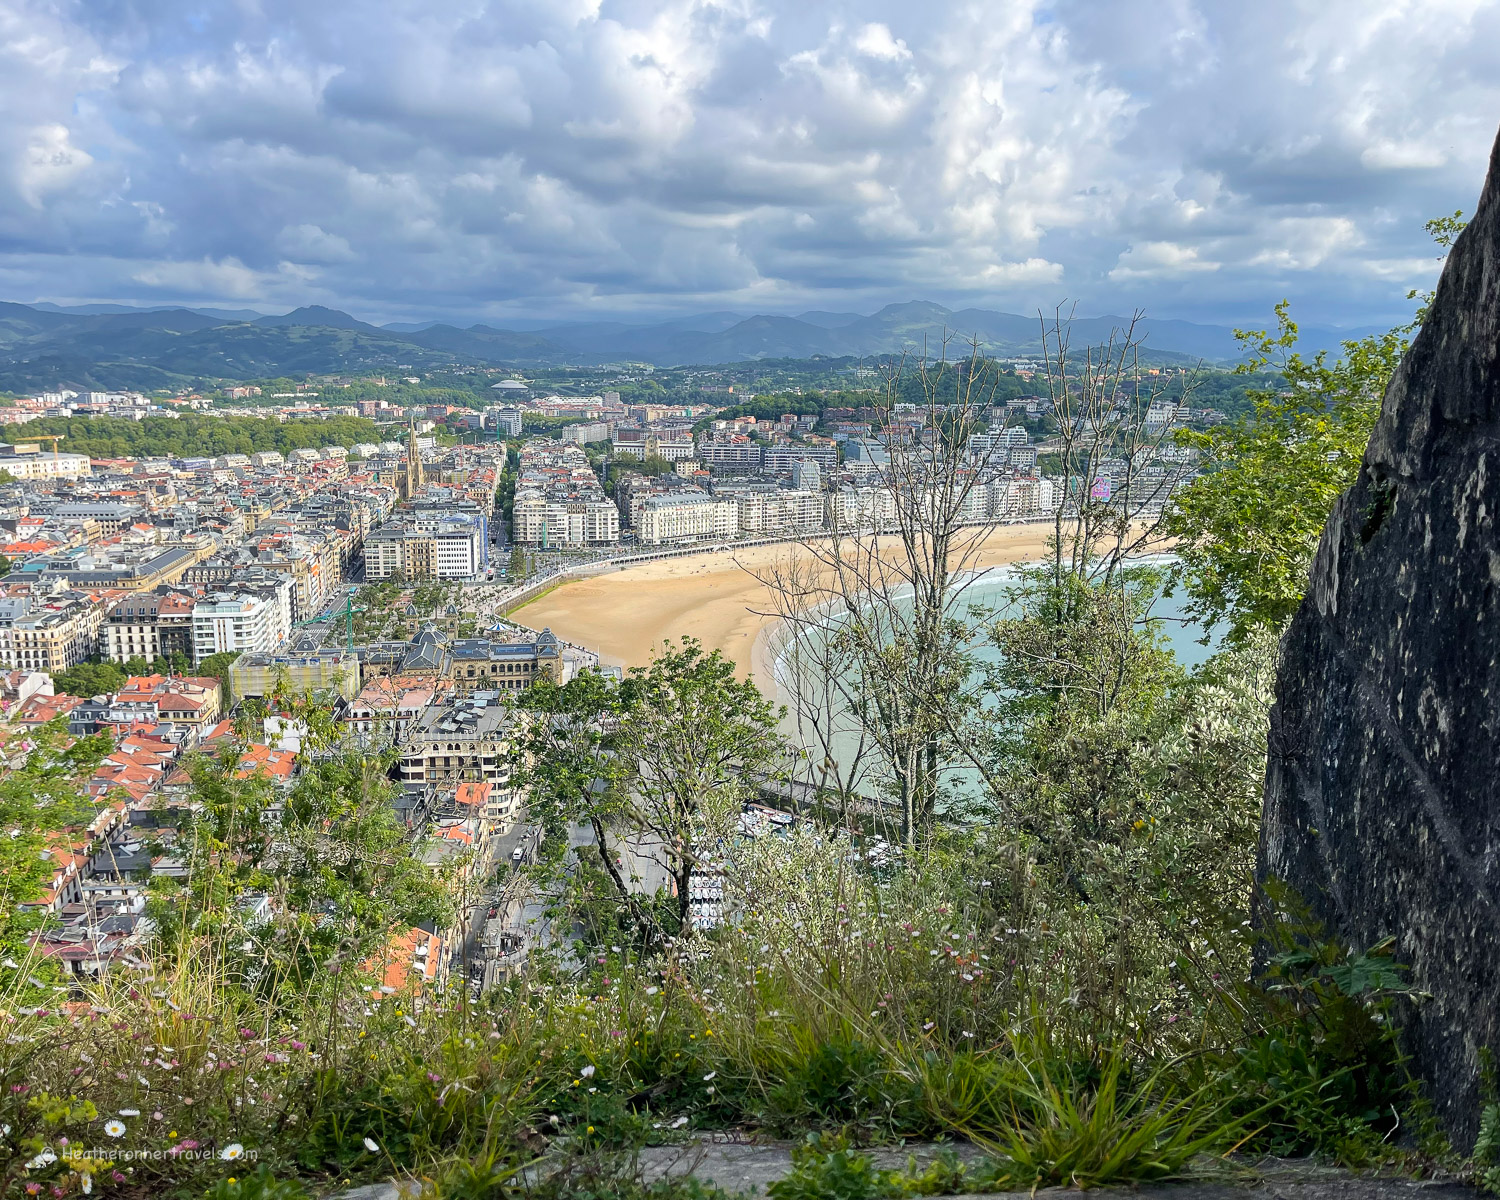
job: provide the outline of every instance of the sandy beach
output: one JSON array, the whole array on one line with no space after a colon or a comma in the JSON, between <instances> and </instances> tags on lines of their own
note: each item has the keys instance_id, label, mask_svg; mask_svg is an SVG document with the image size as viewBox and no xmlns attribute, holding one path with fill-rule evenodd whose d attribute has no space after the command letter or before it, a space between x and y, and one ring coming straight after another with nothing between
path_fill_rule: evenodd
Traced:
<instances>
[{"instance_id":1,"label":"sandy beach","mask_svg":"<svg viewBox=\"0 0 1500 1200\"><path fill-rule=\"evenodd\" d=\"M769 593L750 571L784 559L797 548L793 545L776 545L666 559L568 582L510 614L512 620L537 630L547 626L560 637L598 652L605 664L626 667L645 664L662 641L692 635L708 648L720 650L765 690L773 692L766 636L775 624ZM996 526L980 546L975 565L986 567L1038 558L1044 553L1051 524Z\"/></svg>"}]
</instances>

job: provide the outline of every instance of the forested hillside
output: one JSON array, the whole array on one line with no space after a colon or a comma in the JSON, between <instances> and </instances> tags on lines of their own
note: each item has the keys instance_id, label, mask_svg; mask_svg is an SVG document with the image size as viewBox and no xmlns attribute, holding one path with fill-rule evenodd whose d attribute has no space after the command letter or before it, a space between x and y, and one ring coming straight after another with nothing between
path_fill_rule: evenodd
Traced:
<instances>
[{"instance_id":1,"label":"forested hillside","mask_svg":"<svg viewBox=\"0 0 1500 1200\"><path fill-rule=\"evenodd\" d=\"M179 418L157 417L137 421L112 417L47 418L22 425L8 425L0 430L0 440L11 442L55 434L64 439L58 449L99 457L217 456L226 454L292 450L382 440L381 428L373 421L362 418L340 417L326 420L298 419L282 422L273 419L187 415Z\"/></svg>"}]
</instances>

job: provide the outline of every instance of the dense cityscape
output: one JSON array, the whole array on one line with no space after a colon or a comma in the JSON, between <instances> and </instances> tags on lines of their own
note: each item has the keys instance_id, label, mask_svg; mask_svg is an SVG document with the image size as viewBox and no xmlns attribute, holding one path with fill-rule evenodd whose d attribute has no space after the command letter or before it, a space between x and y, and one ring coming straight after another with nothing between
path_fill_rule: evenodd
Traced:
<instances>
[{"instance_id":1,"label":"dense cityscape","mask_svg":"<svg viewBox=\"0 0 1500 1200\"><path fill-rule=\"evenodd\" d=\"M0 17L0 1196L0 1200L860 1200L1093 1195L1161 1200L1476 1200L1500 1195L1500 525L1500 0L849 4L751 0L330 0L326 4L6 1Z\"/></svg>"},{"instance_id":2,"label":"dense cityscape","mask_svg":"<svg viewBox=\"0 0 1500 1200\"><path fill-rule=\"evenodd\" d=\"M211 456L100 457L66 451L66 435L43 434L2 446L0 640L6 724L20 732L63 720L70 735L109 734L112 747L88 786L98 811L86 828L54 830L48 839L55 871L37 908L54 916L37 945L77 978L101 977L151 939L150 881L182 870L164 810L181 801L184 757L234 744L242 769L291 787L306 726L277 707L294 694L316 699L360 742L392 746L398 810L413 853L449 879L461 923L393 934L385 983L399 988L414 966L432 983L461 968L478 984L516 960L536 932L536 907L506 879L540 838L511 779L515 716L504 699L542 675L561 683L600 663L596 651L507 620L506 614L562 578L671 555L890 527L898 514L889 470L892 449L931 442L933 411L912 402L828 404L763 420L712 404L625 404L618 392L562 397L509 377L490 386L502 402L481 407L326 402L342 385L315 379L257 409L231 407L261 395L258 385L224 387L213 410L197 396L62 392L15 398L5 412L12 429L76 418L242 420L316 428L362 417L382 440ZM1038 467L1057 448L1050 402L1034 393L989 406L965 446L967 489L960 519L970 525L1050 521L1070 483ZM1224 420L1221 412L1160 401L1143 405L1139 423L1158 443L1131 476L1156 485L1189 477L1170 431ZM1106 503L1132 469L1124 459L1104 459L1088 485L1091 500ZM698 884L696 900L716 913L715 888ZM1148 508L1158 516L1172 489L1159 486Z\"/></svg>"}]
</instances>

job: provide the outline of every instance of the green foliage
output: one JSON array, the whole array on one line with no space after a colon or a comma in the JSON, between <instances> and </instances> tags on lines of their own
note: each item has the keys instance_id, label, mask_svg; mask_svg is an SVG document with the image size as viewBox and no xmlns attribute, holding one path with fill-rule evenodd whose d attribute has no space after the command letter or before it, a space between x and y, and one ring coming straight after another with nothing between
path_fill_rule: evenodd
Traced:
<instances>
[{"instance_id":1,"label":"green foliage","mask_svg":"<svg viewBox=\"0 0 1500 1200\"><path fill-rule=\"evenodd\" d=\"M1256 1106L1256 1145L1278 1155L1320 1153L1358 1164L1381 1152L1381 1146L1416 1100L1416 1088L1395 1037L1396 1003L1415 996L1391 957L1393 938L1360 952L1331 943L1298 898L1273 882L1267 898L1276 917L1269 925L1270 951L1256 1019L1230 1063L1228 1082L1238 1112Z\"/></svg>"},{"instance_id":2,"label":"green foliage","mask_svg":"<svg viewBox=\"0 0 1500 1200\"><path fill-rule=\"evenodd\" d=\"M55 1196L91 1192L94 1177L109 1167L109 1161L90 1150L69 1150L70 1142L87 1133L89 1125L100 1116L94 1103L73 1093L61 1094L17 1084L7 1087L0 1097L0 1190L0 1195L39 1194L42 1189Z\"/></svg>"},{"instance_id":3,"label":"green foliage","mask_svg":"<svg viewBox=\"0 0 1500 1200\"><path fill-rule=\"evenodd\" d=\"M844 1143L826 1144L818 1134L811 1134L805 1143L792 1151L793 1169L786 1177L769 1185L766 1191L771 1200L884 1200L902 1195L894 1171L877 1168L869 1155L852 1150Z\"/></svg>"},{"instance_id":4,"label":"green foliage","mask_svg":"<svg viewBox=\"0 0 1500 1200\"><path fill-rule=\"evenodd\" d=\"M391 753L325 752L303 762L303 770L288 791L258 773L239 770L239 746L219 758L198 758L189 764L198 806L182 819L186 878L156 881L151 908L165 948L185 955L193 939L211 933L223 942L223 969L250 991L302 993L328 983L330 965L358 965L383 947L392 930L404 930L427 920L441 927L453 916L442 884L411 850L392 806ZM250 916L242 906L249 897L275 892L278 912L266 920Z\"/></svg>"},{"instance_id":5,"label":"green foliage","mask_svg":"<svg viewBox=\"0 0 1500 1200\"><path fill-rule=\"evenodd\" d=\"M1014 1186L1030 1189L1055 1186L1103 1186L1125 1182L1146 1182L1178 1177L1200 1155L1227 1147L1238 1130L1238 1123L1226 1117L1227 1099L1213 1087L1182 1093L1159 1070L1132 1087L1126 1084L1127 1063L1120 1055L1107 1058L1095 1088L1079 1089L1071 1081L1052 1074L1045 1056L1035 1066L1028 1097L1039 1116L1032 1122L1020 1122L998 1142Z\"/></svg>"},{"instance_id":6,"label":"green foliage","mask_svg":"<svg viewBox=\"0 0 1500 1200\"><path fill-rule=\"evenodd\" d=\"M639 457L631 453L622 451L613 457L609 465L607 483L612 486L620 473L630 471L654 477L670 473L674 468L674 462L660 455L649 455Z\"/></svg>"},{"instance_id":7,"label":"green foliage","mask_svg":"<svg viewBox=\"0 0 1500 1200\"><path fill-rule=\"evenodd\" d=\"M112 661L82 662L63 671L52 673L55 693L87 698L116 692L124 685L130 674L125 667Z\"/></svg>"},{"instance_id":8,"label":"green foliage","mask_svg":"<svg viewBox=\"0 0 1500 1200\"><path fill-rule=\"evenodd\" d=\"M1208 628L1224 624L1230 642L1245 642L1257 628L1279 631L1294 613L1306 589L1312 558L1335 501L1354 481L1388 383L1413 333L1425 321L1434 293L1413 291L1407 297L1421 302L1412 322L1383 334L1343 343L1343 354L1330 362L1323 351L1309 359L1297 351L1298 331L1286 300L1276 307L1277 331L1235 331L1249 357L1236 371L1247 378L1273 364L1282 386L1251 389L1252 411L1229 426L1204 432L1181 431L1177 443L1199 452L1204 473L1176 495L1164 528L1177 539L1178 577L1189 597L1188 611ZM1426 230L1445 254L1466 225L1461 211L1426 222Z\"/></svg>"},{"instance_id":9,"label":"green foliage","mask_svg":"<svg viewBox=\"0 0 1500 1200\"><path fill-rule=\"evenodd\" d=\"M1195 918L1230 924L1242 918L1259 814L1259 785L1272 652L1263 644L1190 677L1171 654L1153 610L1161 582L1155 571L1132 569L1110 583L1065 575L1060 583L1044 568L1022 572L1005 608L987 629L1000 660L985 671L987 701L978 709L976 735L990 798L1007 826L1018 833L1051 887L1141 938Z\"/></svg>"},{"instance_id":10,"label":"green foliage","mask_svg":"<svg viewBox=\"0 0 1500 1200\"><path fill-rule=\"evenodd\" d=\"M203 677L214 677L219 679L226 697L231 692L229 667L239 657L240 651L226 651L204 657L195 668L196 673Z\"/></svg>"},{"instance_id":11,"label":"green foliage","mask_svg":"<svg viewBox=\"0 0 1500 1200\"><path fill-rule=\"evenodd\" d=\"M250 454L259 451L281 451L379 441L383 435L377 423L361 418L295 419L284 422L272 419L184 414L179 417L149 417L141 421L108 416L44 418L24 426L6 426L0 433L0 439L9 441L54 434L65 438L61 450L98 457L217 457L232 453Z\"/></svg>"},{"instance_id":12,"label":"green foliage","mask_svg":"<svg viewBox=\"0 0 1500 1200\"><path fill-rule=\"evenodd\" d=\"M0 984L8 973L21 992L27 992L25 981L37 975L50 977L52 969L37 962L23 972L15 960L28 960L28 937L48 922L50 913L21 908L38 900L55 867L46 855L54 850L70 851L66 832L87 824L94 814L93 805L86 799L82 786L111 747L108 735L72 739L67 735L65 722L60 718L30 734L30 751L9 750L9 768L0 778L0 852L0 960L10 960L8 971L0 974Z\"/></svg>"},{"instance_id":13,"label":"green foliage","mask_svg":"<svg viewBox=\"0 0 1500 1200\"><path fill-rule=\"evenodd\" d=\"M1286 382L1285 390L1252 392L1253 414L1237 423L1205 432L1182 431L1177 440L1200 454L1204 473L1176 495L1165 529L1177 539L1178 575L1189 597L1188 611L1208 628L1224 623L1229 640L1243 643L1257 628L1279 630L1294 612L1304 593L1312 557L1334 503L1355 477L1387 383L1407 345L1401 330L1344 344L1344 355L1330 363L1322 351L1309 360L1296 351L1298 331L1285 302L1277 306L1278 332L1238 333L1252 355L1244 370L1258 370L1272 361Z\"/></svg>"},{"instance_id":14,"label":"green foliage","mask_svg":"<svg viewBox=\"0 0 1500 1200\"><path fill-rule=\"evenodd\" d=\"M1456 210L1453 214L1429 220L1424 227L1435 243L1446 253L1467 225L1462 210ZM1435 292L1412 289L1407 294L1407 300L1417 299L1421 302L1411 324L1401 331L1410 333L1424 323L1434 297Z\"/></svg>"},{"instance_id":15,"label":"green foliage","mask_svg":"<svg viewBox=\"0 0 1500 1200\"><path fill-rule=\"evenodd\" d=\"M779 1083L767 1091L767 1116L773 1124L785 1129L838 1127L876 1120L890 1120L900 1110L906 1110L905 1122L915 1120L914 1106L921 1100L909 1083L890 1073L888 1061L882 1053L852 1037L836 1035L828 1040L795 1037Z\"/></svg>"},{"instance_id":16,"label":"green foliage","mask_svg":"<svg viewBox=\"0 0 1500 1200\"><path fill-rule=\"evenodd\" d=\"M303 1183L294 1179L288 1180L278 1180L268 1165L260 1164L253 1173L242 1177L230 1176L218 1181L203 1193L203 1200L311 1200L312 1194Z\"/></svg>"},{"instance_id":17,"label":"green foliage","mask_svg":"<svg viewBox=\"0 0 1500 1200\"><path fill-rule=\"evenodd\" d=\"M1483 1190L1500 1195L1500 1103L1491 1102L1482 1109L1480 1127L1473 1154L1478 1184Z\"/></svg>"},{"instance_id":18,"label":"green foliage","mask_svg":"<svg viewBox=\"0 0 1500 1200\"><path fill-rule=\"evenodd\" d=\"M534 716L520 752L518 783L530 789L532 818L557 831L579 822L594 829L597 862L609 884L609 904L623 907L638 935L654 940L662 931L648 928L648 912L633 892L618 863L621 839L642 838L660 846L677 896L672 932L685 932L691 870L732 830L754 779L774 771L783 748L775 729L780 715L750 681L735 678L734 667L718 650L705 654L699 642L685 637L678 647L666 642L647 667L633 668L621 682L587 671L562 685L539 679L520 699L521 707Z\"/></svg>"}]
</instances>

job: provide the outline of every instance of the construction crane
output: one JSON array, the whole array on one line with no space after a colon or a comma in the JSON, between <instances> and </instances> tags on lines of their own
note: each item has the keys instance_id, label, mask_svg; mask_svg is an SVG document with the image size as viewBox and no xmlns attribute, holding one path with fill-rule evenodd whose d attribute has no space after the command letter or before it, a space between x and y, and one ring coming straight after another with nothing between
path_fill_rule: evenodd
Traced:
<instances>
[{"instance_id":1,"label":"construction crane","mask_svg":"<svg viewBox=\"0 0 1500 1200\"><path fill-rule=\"evenodd\" d=\"M330 615L336 617L341 616L345 617L347 646L349 653L353 654L353 627L352 622L354 614L366 612L366 608L353 606L354 591L352 588L345 598L343 610L336 610Z\"/></svg>"},{"instance_id":2,"label":"construction crane","mask_svg":"<svg viewBox=\"0 0 1500 1200\"><path fill-rule=\"evenodd\" d=\"M60 458L58 450L58 442L64 439L66 435L40 435L36 438L19 440L14 445L23 445L30 444L39 446L43 442L50 440L53 446L54 462Z\"/></svg>"}]
</instances>

